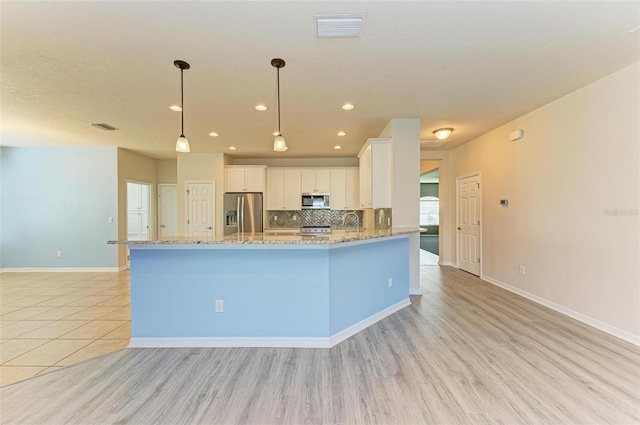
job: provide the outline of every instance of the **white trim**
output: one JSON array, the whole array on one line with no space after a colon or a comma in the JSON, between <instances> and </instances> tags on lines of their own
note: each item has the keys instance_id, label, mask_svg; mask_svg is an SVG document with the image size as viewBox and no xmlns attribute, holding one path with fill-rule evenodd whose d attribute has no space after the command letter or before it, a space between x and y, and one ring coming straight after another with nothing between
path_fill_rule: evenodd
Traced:
<instances>
[{"instance_id":1,"label":"white trim","mask_svg":"<svg viewBox=\"0 0 640 425\"><path fill-rule=\"evenodd\" d=\"M125 270L127 268L109 267L98 267L76 268L59 267L57 268L4 268L0 269L0 272L5 273L22 272L26 273L43 272L117 272Z\"/></svg>"},{"instance_id":2,"label":"white trim","mask_svg":"<svg viewBox=\"0 0 640 425\"><path fill-rule=\"evenodd\" d=\"M636 335L581 313L575 311L553 302L490 277L485 275L479 277L485 281L528 299L536 303L549 308L557 312L612 335L640 347L640 335Z\"/></svg>"},{"instance_id":3,"label":"white trim","mask_svg":"<svg viewBox=\"0 0 640 425\"><path fill-rule=\"evenodd\" d=\"M419 295L419 296L423 295L420 289L421 288L410 288L409 295Z\"/></svg>"},{"instance_id":4,"label":"white trim","mask_svg":"<svg viewBox=\"0 0 640 425\"><path fill-rule=\"evenodd\" d=\"M164 338L142 337L132 337L127 348L174 348L183 347L196 348L219 347L270 347L293 348L330 348L329 342L329 338L282 337L174 337Z\"/></svg>"},{"instance_id":5,"label":"white trim","mask_svg":"<svg viewBox=\"0 0 640 425\"><path fill-rule=\"evenodd\" d=\"M144 337L132 337L127 348L165 348L188 347L261 347L300 348L330 348L405 307L411 304L410 299L406 298L363 320L329 337L201 337L170 337L166 338Z\"/></svg>"}]
</instances>

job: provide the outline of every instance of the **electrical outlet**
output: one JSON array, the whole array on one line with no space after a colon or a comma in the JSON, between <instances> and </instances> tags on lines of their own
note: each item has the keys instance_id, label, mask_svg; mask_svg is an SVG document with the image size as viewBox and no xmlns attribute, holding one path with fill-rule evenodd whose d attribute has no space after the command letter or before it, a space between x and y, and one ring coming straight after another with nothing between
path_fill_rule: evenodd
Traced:
<instances>
[{"instance_id":1,"label":"electrical outlet","mask_svg":"<svg viewBox=\"0 0 640 425\"><path fill-rule=\"evenodd\" d=\"M57 251L57 258L61 258L62 256L62 251Z\"/></svg>"},{"instance_id":2,"label":"electrical outlet","mask_svg":"<svg viewBox=\"0 0 640 425\"><path fill-rule=\"evenodd\" d=\"M392 288L393 284L393 280L394 279L390 278L388 280L388 287L391 288Z\"/></svg>"},{"instance_id":3,"label":"electrical outlet","mask_svg":"<svg viewBox=\"0 0 640 425\"><path fill-rule=\"evenodd\" d=\"M109 224L113 224L113 217L108 217L108 222Z\"/></svg>"},{"instance_id":4,"label":"electrical outlet","mask_svg":"<svg viewBox=\"0 0 640 425\"><path fill-rule=\"evenodd\" d=\"M224 304L223 300L215 300L215 311L216 313L220 313L224 312Z\"/></svg>"},{"instance_id":5,"label":"electrical outlet","mask_svg":"<svg viewBox=\"0 0 640 425\"><path fill-rule=\"evenodd\" d=\"M521 275L525 275L525 266L519 266L519 274Z\"/></svg>"},{"instance_id":6,"label":"electrical outlet","mask_svg":"<svg viewBox=\"0 0 640 425\"><path fill-rule=\"evenodd\" d=\"M293 215L292 218L293 221L297 221L297 215Z\"/></svg>"},{"instance_id":7,"label":"electrical outlet","mask_svg":"<svg viewBox=\"0 0 640 425\"><path fill-rule=\"evenodd\" d=\"M278 216L276 216L278 215L274 216L274 221L277 221L278 220Z\"/></svg>"}]
</instances>

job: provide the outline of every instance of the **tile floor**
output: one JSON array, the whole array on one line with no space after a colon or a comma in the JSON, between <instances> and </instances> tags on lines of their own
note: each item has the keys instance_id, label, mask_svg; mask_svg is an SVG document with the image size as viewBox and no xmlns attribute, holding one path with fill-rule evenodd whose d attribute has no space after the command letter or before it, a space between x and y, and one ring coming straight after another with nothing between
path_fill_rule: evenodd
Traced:
<instances>
[{"instance_id":1,"label":"tile floor","mask_svg":"<svg viewBox=\"0 0 640 425\"><path fill-rule=\"evenodd\" d=\"M127 346L131 335L129 271L114 273L57 272L53 273L0 273L0 387L5 385L80 362L84 360L121 349Z\"/></svg>"}]
</instances>

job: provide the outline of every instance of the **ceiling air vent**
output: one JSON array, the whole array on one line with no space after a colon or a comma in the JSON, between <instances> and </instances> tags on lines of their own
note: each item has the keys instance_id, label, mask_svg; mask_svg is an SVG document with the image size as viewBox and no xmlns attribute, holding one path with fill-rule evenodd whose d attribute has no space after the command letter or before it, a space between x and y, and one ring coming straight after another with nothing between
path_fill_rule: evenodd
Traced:
<instances>
[{"instance_id":1,"label":"ceiling air vent","mask_svg":"<svg viewBox=\"0 0 640 425\"><path fill-rule=\"evenodd\" d=\"M106 131L115 131L119 129L108 124L104 123L90 123L90 125L96 128Z\"/></svg>"},{"instance_id":2,"label":"ceiling air vent","mask_svg":"<svg viewBox=\"0 0 640 425\"><path fill-rule=\"evenodd\" d=\"M359 36L362 25L364 19L364 15L344 14L318 14L314 16L316 23L316 33L318 38L349 37L355 37Z\"/></svg>"}]
</instances>

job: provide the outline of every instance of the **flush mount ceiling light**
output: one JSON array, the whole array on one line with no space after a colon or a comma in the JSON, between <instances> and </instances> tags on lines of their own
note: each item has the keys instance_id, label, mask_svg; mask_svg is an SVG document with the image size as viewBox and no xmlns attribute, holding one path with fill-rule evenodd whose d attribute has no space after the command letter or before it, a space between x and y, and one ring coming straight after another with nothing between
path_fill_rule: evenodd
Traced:
<instances>
[{"instance_id":1,"label":"flush mount ceiling light","mask_svg":"<svg viewBox=\"0 0 640 425\"><path fill-rule=\"evenodd\" d=\"M279 58L275 58L271 60L271 65L276 68L277 72L277 107L278 127L278 131L276 136L274 142L273 150L279 152L283 152L288 149L285 139L282 135L281 130L281 123L280 100L280 95L279 72L281 67L282 69L285 65L285 61Z\"/></svg>"},{"instance_id":2,"label":"flush mount ceiling light","mask_svg":"<svg viewBox=\"0 0 640 425\"><path fill-rule=\"evenodd\" d=\"M259 111L266 111L268 109L267 106L266 106L262 104L259 104L255 106L255 109Z\"/></svg>"},{"instance_id":3,"label":"flush mount ceiling light","mask_svg":"<svg viewBox=\"0 0 640 425\"><path fill-rule=\"evenodd\" d=\"M316 33L317 37L322 38L349 37L355 37L359 36L362 25L365 16L361 14L316 14L314 17L316 24Z\"/></svg>"},{"instance_id":4,"label":"flush mount ceiling light","mask_svg":"<svg viewBox=\"0 0 640 425\"><path fill-rule=\"evenodd\" d=\"M346 133L343 131L341 131L336 134L341 137L346 136Z\"/></svg>"},{"instance_id":5,"label":"flush mount ceiling light","mask_svg":"<svg viewBox=\"0 0 640 425\"><path fill-rule=\"evenodd\" d=\"M343 110L353 110L355 107L355 105L349 103L345 103L342 107Z\"/></svg>"},{"instance_id":6,"label":"flush mount ceiling light","mask_svg":"<svg viewBox=\"0 0 640 425\"><path fill-rule=\"evenodd\" d=\"M448 138L450 136L454 129L452 128L441 128L433 131L433 133L439 141L440 140L444 140Z\"/></svg>"},{"instance_id":7,"label":"flush mount ceiling light","mask_svg":"<svg viewBox=\"0 0 640 425\"><path fill-rule=\"evenodd\" d=\"M176 112L182 111L182 108L178 105L173 105L169 106L169 110L170 109L173 111L178 111Z\"/></svg>"},{"instance_id":8,"label":"flush mount ceiling light","mask_svg":"<svg viewBox=\"0 0 640 425\"><path fill-rule=\"evenodd\" d=\"M90 125L96 128L106 131L116 131L119 129L105 123L90 123Z\"/></svg>"},{"instance_id":9,"label":"flush mount ceiling light","mask_svg":"<svg viewBox=\"0 0 640 425\"><path fill-rule=\"evenodd\" d=\"M180 69L181 81L181 103L180 107L181 113L181 133L176 143L176 152L188 153L190 152L190 148L188 140L184 134L184 106L183 95L184 91L183 82L183 73L185 69L189 69L190 65L186 62L181 60L175 60L174 63L175 66Z\"/></svg>"}]
</instances>

